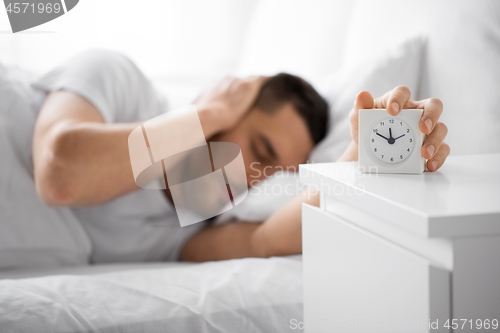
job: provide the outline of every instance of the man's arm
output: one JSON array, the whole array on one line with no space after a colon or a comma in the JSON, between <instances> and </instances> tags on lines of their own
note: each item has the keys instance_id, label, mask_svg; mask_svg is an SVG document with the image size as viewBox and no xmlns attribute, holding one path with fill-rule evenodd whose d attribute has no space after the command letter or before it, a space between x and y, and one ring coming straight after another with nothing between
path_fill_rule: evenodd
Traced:
<instances>
[{"instance_id":1,"label":"man's arm","mask_svg":"<svg viewBox=\"0 0 500 333\"><path fill-rule=\"evenodd\" d=\"M90 102L76 94L66 91L58 91L49 94L41 109L35 126L33 146L34 176L38 194L45 203L56 206L63 205L82 206L102 203L130 192L138 188L134 181L128 149L128 136L141 123L105 123L100 113ZM217 123L207 109L202 109L199 114L205 134L209 137L218 131Z\"/></svg>"},{"instance_id":2,"label":"man's arm","mask_svg":"<svg viewBox=\"0 0 500 333\"><path fill-rule=\"evenodd\" d=\"M180 259L187 261L207 261L249 257L267 257L302 253L301 213L302 203L319 206L319 193L313 190L307 190L294 198L263 223L236 222L212 227L207 227L189 239L182 249Z\"/></svg>"}]
</instances>

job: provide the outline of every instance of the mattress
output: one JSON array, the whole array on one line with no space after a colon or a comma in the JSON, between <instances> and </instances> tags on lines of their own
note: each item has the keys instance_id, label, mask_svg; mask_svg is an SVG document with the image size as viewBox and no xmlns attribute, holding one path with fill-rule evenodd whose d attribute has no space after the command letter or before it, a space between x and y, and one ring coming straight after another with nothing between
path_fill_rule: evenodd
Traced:
<instances>
[{"instance_id":1,"label":"mattress","mask_svg":"<svg viewBox=\"0 0 500 333\"><path fill-rule=\"evenodd\" d=\"M109 265L48 269L33 271L0 272L0 332L134 332L301 332L298 324L303 322L302 289L302 256L264 258L251 258L203 263L172 263Z\"/></svg>"}]
</instances>

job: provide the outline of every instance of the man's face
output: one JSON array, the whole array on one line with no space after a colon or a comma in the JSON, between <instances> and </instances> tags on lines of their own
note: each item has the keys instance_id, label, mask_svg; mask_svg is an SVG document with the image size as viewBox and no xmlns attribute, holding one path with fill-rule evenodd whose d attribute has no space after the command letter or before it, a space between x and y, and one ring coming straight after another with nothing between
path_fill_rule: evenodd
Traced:
<instances>
[{"instance_id":1,"label":"man's face","mask_svg":"<svg viewBox=\"0 0 500 333\"><path fill-rule=\"evenodd\" d=\"M231 142L236 144L241 148L247 175L247 184L252 185L278 171L291 167L290 171L298 170L298 165L306 162L314 144L306 124L291 104L287 103L274 112L267 113L257 108L251 110L241 123L229 131L217 135L209 141Z\"/></svg>"}]
</instances>

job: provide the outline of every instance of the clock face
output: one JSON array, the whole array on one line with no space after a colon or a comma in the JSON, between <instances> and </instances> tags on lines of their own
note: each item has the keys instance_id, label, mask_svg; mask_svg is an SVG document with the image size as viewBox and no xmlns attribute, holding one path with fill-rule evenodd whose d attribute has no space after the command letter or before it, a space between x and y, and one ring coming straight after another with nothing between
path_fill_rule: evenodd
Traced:
<instances>
[{"instance_id":1,"label":"clock face","mask_svg":"<svg viewBox=\"0 0 500 333\"><path fill-rule=\"evenodd\" d=\"M411 128L403 121L397 118L387 118L376 123L371 130L370 139L370 147L373 154L376 158L383 162L392 164L402 162L411 154L414 147L414 137Z\"/></svg>"}]
</instances>

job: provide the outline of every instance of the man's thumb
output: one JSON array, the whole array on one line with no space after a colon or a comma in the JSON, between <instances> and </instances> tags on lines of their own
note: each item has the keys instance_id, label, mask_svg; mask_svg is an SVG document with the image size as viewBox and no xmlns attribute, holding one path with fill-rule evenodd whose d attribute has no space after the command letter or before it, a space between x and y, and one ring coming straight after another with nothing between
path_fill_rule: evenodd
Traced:
<instances>
[{"instance_id":1,"label":"man's thumb","mask_svg":"<svg viewBox=\"0 0 500 333\"><path fill-rule=\"evenodd\" d=\"M357 96L355 102L355 107L356 111L360 110L361 109L370 109L374 107L374 99L371 94L367 91L361 91Z\"/></svg>"}]
</instances>

